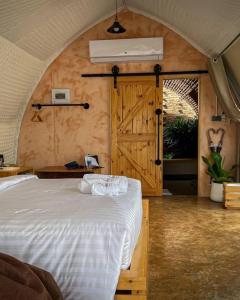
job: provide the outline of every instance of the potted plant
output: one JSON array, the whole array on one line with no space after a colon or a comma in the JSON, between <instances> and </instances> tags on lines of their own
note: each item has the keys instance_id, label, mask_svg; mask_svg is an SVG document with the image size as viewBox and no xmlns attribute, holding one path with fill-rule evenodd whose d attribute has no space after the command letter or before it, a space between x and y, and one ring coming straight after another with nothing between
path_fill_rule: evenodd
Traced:
<instances>
[{"instance_id":1,"label":"potted plant","mask_svg":"<svg viewBox=\"0 0 240 300\"><path fill-rule=\"evenodd\" d=\"M224 197L223 196L223 183L226 182L231 182L233 178L232 175L233 171L236 167L236 165L232 166L232 168L228 171L223 168L223 161L222 157L220 153L214 152L211 153L211 158L210 160L203 156L202 157L203 161L205 162L208 167L207 174L211 176L211 188L210 199L217 202L223 202Z\"/></svg>"}]
</instances>

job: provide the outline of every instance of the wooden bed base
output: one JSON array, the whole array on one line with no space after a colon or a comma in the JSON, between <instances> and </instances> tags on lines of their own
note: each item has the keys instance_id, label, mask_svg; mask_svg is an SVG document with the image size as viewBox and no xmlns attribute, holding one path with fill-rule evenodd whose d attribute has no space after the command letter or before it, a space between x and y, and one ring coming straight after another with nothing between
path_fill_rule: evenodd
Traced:
<instances>
[{"instance_id":1,"label":"wooden bed base","mask_svg":"<svg viewBox=\"0 0 240 300\"><path fill-rule=\"evenodd\" d=\"M143 215L142 228L140 236L133 255L131 265L129 269L121 271L116 293L114 300L147 300L147 286L148 264L148 251L149 229L149 200L143 198Z\"/></svg>"}]
</instances>

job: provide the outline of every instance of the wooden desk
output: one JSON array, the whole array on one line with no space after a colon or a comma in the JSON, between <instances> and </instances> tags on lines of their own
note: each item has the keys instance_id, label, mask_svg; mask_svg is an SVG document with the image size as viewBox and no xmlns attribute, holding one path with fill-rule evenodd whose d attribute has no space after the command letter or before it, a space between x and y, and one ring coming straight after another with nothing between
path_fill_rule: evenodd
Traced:
<instances>
[{"instance_id":1,"label":"wooden desk","mask_svg":"<svg viewBox=\"0 0 240 300\"><path fill-rule=\"evenodd\" d=\"M101 173L101 168L93 169L86 168L78 169L70 169L70 170L63 166L49 166L39 169L35 170L35 174L41 179L47 179L66 178L82 178L84 174L95 173Z\"/></svg>"},{"instance_id":2,"label":"wooden desk","mask_svg":"<svg viewBox=\"0 0 240 300\"><path fill-rule=\"evenodd\" d=\"M17 166L15 167L4 167L1 169L0 170L0 177L6 177L11 176L24 174L29 173L33 173L33 169L30 167L21 167Z\"/></svg>"}]
</instances>

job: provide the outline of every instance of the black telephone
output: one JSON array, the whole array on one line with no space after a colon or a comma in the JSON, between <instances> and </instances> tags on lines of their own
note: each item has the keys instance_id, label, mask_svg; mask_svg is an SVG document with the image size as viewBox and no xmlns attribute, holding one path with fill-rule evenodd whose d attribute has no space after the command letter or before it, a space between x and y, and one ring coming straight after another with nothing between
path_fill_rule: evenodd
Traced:
<instances>
[{"instance_id":1,"label":"black telephone","mask_svg":"<svg viewBox=\"0 0 240 300\"><path fill-rule=\"evenodd\" d=\"M64 165L67 169L76 169L83 168L83 166L79 165L76 161L72 161Z\"/></svg>"}]
</instances>

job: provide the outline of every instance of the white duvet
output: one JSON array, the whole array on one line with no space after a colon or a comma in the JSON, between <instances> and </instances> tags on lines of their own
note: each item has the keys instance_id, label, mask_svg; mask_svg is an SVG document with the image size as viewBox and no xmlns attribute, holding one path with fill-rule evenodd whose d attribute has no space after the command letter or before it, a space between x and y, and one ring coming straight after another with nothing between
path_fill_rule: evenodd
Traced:
<instances>
[{"instance_id":1,"label":"white duvet","mask_svg":"<svg viewBox=\"0 0 240 300\"><path fill-rule=\"evenodd\" d=\"M141 186L139 181L129 178L129 189L127 194L113 197L105 196L96 196L81 194L77 187L80 179L37 179L28 177L28 180L20 181L2 189L0 181L0 251L16 257L21 260L40 267L52 273L60 288L65 300L108 300L113 299L120 271L129 266L134 248L140 231L142 214Z\"/></svg>"}]
</instances>

